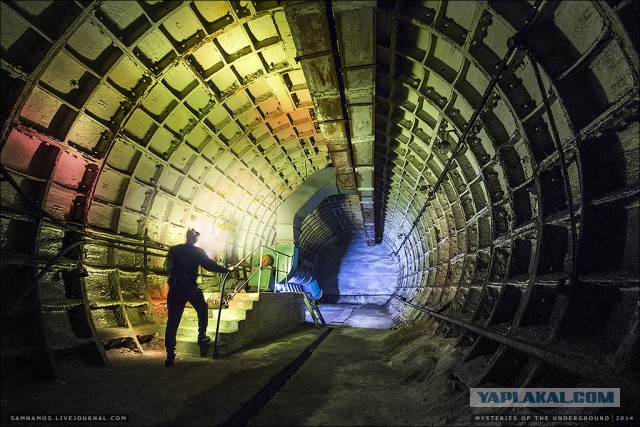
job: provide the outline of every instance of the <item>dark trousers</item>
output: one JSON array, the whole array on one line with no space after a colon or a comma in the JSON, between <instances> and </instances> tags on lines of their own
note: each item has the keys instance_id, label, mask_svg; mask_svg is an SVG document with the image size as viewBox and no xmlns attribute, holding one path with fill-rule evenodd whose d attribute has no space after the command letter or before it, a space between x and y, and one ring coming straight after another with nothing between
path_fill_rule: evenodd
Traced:
<instances>
[{"instance_id":1,"label":"dark trousers","mask_svg":"<svg viewBox=\"0 0 640 427\"><path fill-rule=\"evenodd\" d=\"M188 301L193 306L197 313L198 317L198 330L199 336L205 336L208 323L208 307L201 290L195 287L190 289L170 288L167 299L168 317L165 334L165 345L167 353L174 353L176 345L176 336L185 305Z\"/></svg>"}]
</instances>

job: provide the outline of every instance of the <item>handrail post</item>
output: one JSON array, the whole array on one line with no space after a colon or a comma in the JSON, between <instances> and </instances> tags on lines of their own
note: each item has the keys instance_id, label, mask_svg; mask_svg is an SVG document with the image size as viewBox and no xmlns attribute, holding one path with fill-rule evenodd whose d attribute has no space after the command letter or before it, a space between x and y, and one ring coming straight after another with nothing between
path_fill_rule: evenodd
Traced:
<instances>
[{"instance_id":1,"label":"handrail post","mask_svg":"<svg viewBox=\"0 0 640 427\"><path fill-rule=\"evenodd\" d=\"M148 282L148 257L147 253L148 249L148 227L145 227L144 231L143 252L143 274L142 272L143 290L146 291Z\"/></svg>"},{"instance_id":2,"label":"handrail post","mask_svg":"<svg viewBox=\"0 0 640 427\"><path fill-rule=\"evenodd\" d=\"M287 266L285 270L285 285L288 286L288 279L289 271L291 270L292 266L292 256L287 255Z\"/></svg>"},{"instance_id":3,"label":"handrail post","mask_svg":"<svg viewBox=\"0 0 640 427\"><path fill-rule=\"evenodd\" d=\"M216 324L214 347L214 354L213 358L217 359L219 355L218 347L219 329L221 318L221 314L223 307L223 302L225 286L229 275L228 271L223 278L220 290L220 303L218 309L218 316ZM276 280L277 278L277 273L280 271L279 266L279 256L282 255L287 257L287 269L292 263L292 256L275 250L271 250L276 253L276 259L275 266L271 269L271 273L276 273ZM264 255L265 246L261 244L259 247L260 251L260 257L258 261L258 295L261 291L262 271L264 267L262 265L262 259ZM258 250L258 246L247 255L234 266L237 267L248 258L250 258ZM245 281L245 286L251 279L256 272L255 270ZM237 285L232 296L230 297L233 298L238 292ZM285 284L288 285L288 273L285 276ZM284 270L286 274L288 270Z\"/></svg>"},{"instance_id":4,"label":"handrail post","mask_svg":"<svg viewBox=\"0 0 640 427\"><path fill-rule=\"evenodd\" d=\"M223 302L224 290L227 279L229 275L229 272L227 272L224 277L221 286L220 297L220 301L218 309L218 314L216 326L214 345L214 351L213 358L216 359L218 358L218 347L219 329L221 317L221 314L223 306Z\"/></svg>"},{"instance_id":5,"label":"handrail post","mask_svg":"<svg viewBox=\"0 0 640 427\"><path fill-rule=\"evenodd\" d=\"M260 256L258 262L258 287L257 285L258 290L258 294L260 293L262 272L262 266L263 248L264 248L261 244L260 249Z\"/></svg>"},{"instance_id":6,"label":"handrail post","mask_svg":"<svg viewBox=\"0 0 640 427\"><path fill-rule=\"evenodd\" d=\"M276 260L274 268L275 272L274 283L274 293L276 290L275 286L279 279L278 275L279 271L279 252L276 251Z\"/></svg>"}]
</instances>

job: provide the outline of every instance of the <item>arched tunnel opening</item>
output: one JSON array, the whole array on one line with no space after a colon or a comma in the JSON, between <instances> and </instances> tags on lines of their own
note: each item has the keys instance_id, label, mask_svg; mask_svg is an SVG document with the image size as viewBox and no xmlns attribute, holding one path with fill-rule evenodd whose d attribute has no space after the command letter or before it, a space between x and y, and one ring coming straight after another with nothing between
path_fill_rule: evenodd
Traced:
<instances>
[{"instance_id":1,"label":"arched tunnel opening","mask_svg":"<svg viewBox=\"0 0 640 427\"><path fill-rule=\"evenodd\" d=\"M35 390L51 390L51 403L59 394L41 381L100 376L124 361L116 352L129 348L132 360L162 350L168 288L165 261L169 247L183 242L187 228L200 231L200 246L221 265L237 265L230 282L243 284L256 270L251 258L259 248L296 247L296 264L312 272L323 293L318 303L332 313L361 309L362 318L386 316L385 345L377 355L400 372L401 387L425 386L437 400L461 402L465 418L447 418L446 405L405 420L404 424L471 424L474 414L520 414L518 407L473 409L468 402L476 388L620 388L620 407L537 407L532 414L638 417L639 229L639 2L623 0L591 1L506 0L470 1L209 1L86 1L1 1L1 153L2 395L20 389L20 398L3 399L2 414L29 415L40 408L22 402ZM270 332L238 343L218 362L232 371L238 352L249 345L278 338L302 322L303 297L277 305L278 320L260 320ZM335 361L374 335L353 319L348 340L342 335ZM387 418L348 418L295 418L294 425L395 423ZM220 290L224 275L204 272L198 276L198 286L211 296ZM207 417L189 418L187 411L179 421L188 424L209 424ZM156 407L157 418L139 418L136 424L168 422Z\"/></svg>"}]
</instances>

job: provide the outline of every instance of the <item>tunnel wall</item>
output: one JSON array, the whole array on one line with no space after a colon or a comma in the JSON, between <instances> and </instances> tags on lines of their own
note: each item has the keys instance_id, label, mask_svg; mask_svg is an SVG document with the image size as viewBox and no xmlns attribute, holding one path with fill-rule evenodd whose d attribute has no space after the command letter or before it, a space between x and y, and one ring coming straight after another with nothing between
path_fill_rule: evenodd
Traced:
<instances>
[{"instance_id":1,"label":"tunnel wall","mask_svg":"<svg viewBox=\"0 0 640 427\"><path fill-rule=\"evenodd\" d=\"M406 303L433 309L462 321L561 352L568 358L593 361L619 373L637 370L637 358L630 355L637 346L637 312L631 308L638 302L638 70L637 29L620 20L615 10L600 2L545 2L537 13L532 3L491 1L487 3L443 2L392 2L378 8L378 56L376 125L377 137L377 180L384 191L377 193L376 206L386 240L400 267L398 288L389 308L400 323L411 323L428 315ZM437 320L439 333L454 339L465 356L459 372L465 383L509 385L514 379L530 386L577 383L571 374L548 375L549 367L541 361L449 322ZM508 38L529 24L535 14L536 18L518 38L515 53L500 67L509 46ZM474 112L482 108L460 151L456 147ZM452 168L445 173L437 191L431 191L453 153ZM483 92L495 75L496 86L482 106ZM544 89L539 88L532 58L539 67ZM553 116L546 113L545 95ZM636 4L627 13L638 13Z\"/></svg>"},{"instance_id":2,"label":"tunnel wall","mask_svg":"<svg viewBox=\"0 0 640 427\"><path fill-rule=\"evenodd\" d=\"M105 362L104 348L121 342L138 349L153 331L165 308L167 288L164 260L168 246L183 242L186 229L193 226L201 232L200 246L225 265L243 259L259 244L274 244L277 208L308 176L327 167L330 162L304 76L295 59L295 48L282 8L274 1L252 3L195 1L153 3L132 1L28 2L2 2L2 154L2 273L3 319L15 326L3 338L3 359L29 358L34 351L51 359L82 357L97 363ZM204 287L215 288L222 278L218 275L204 275ZM41 271L36 290L19 299ZM249 274L248 262L238 268L241 278ZM26 337L35 333L43 339L30 343Z\"/></svg>"},{"instance_id":3,"label":"tunnel wall","mask_svg":"<svg viewBox=\"0 0 640 427\"><path fill-rule=\"evenodd\" d=\"M315 257L313 267L323 291L323 297L319 302L328 303L383 304L387 303L391 294L396 290L397 276L397 268L387 248L382 245L368 246L365 233L361 232L356 234L338 235L333 238L328 247Z\"/></svg>"},{"instance_id":4,"label":"tunnel wall","mask_svg":"<svg viewBox=\"0 0 640 427\"><path fill-rule=\"evenodd\" d=\"M204 229L208 251L222 262L241 259L260 243L274 243L277 207L310 175L331 165L322 129L339 127L346 139L345 126L318 122L312 95L343 65L330 50L323 51L330 74L317 70L318 81L306 81L282 7L276 2L34 2L2 1L2 216L2 315L13 327L3 337L3 356L76 357L95 364L104 359L104 340L125 339L138 348L166 296L166 272L162 266L167 246L181 241L188 226ZM637 372L638 320L638 47L638 2L608 1L543 2L538 12L534 2L388 1L375 4L375 51L374 84L367 80L365 96L375 87L374 208L376 238L394 254L400 277L389 307L398 324L419 320L426 315L408 302L565 354L576 360L593 359L615 373ZM466 383L528 384L535 385L580 383L568 373L555 375L540 361L448 322L438 322L438 333L454 338L467 359L460 373ZM302 259L308 268L340 234L355 236L368 222L358 195L334 195L302 222ZM327 18L317 32L327 45L347 46L348 27L331 30ZM344 145L331 154L354 169ZM509 58L510 38L526 26ZM496 85L483 104L483 93L496 76ZM37 292L25 293L41 271ZM538 65L544 89L539 88L534 65ZM214 288L219 276L204 278ZM478 121L467 127L476 110ZM467 134L458 151L460 135Z\"/></svg>"}]
</instances>

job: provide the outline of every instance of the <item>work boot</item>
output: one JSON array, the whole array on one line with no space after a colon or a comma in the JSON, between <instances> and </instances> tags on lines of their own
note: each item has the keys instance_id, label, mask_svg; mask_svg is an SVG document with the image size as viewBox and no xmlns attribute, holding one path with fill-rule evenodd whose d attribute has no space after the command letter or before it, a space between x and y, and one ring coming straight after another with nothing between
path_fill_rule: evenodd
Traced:
<instances>
[{"instance_id":1,"label":"work boot","mask_svg":"<svg viewBox=\"0 0 640 427\"><path fill-rule=\"evenodd\" d=\"M165 367L172 367L175 362L175 353L167 353L167 357L165 361Z\"/></svg>"},{"instance_id":2,"label":"work boot","mask_svg":"<svg viewBox=\"0 0 640 427\"><path fill-rule=\"evenodd\" d=\"M205 335L206 336L199 336L198 339L198 345L201 345L206 344L211 342L212 340L210 337Z\"/></svg>"}]
</instances>

